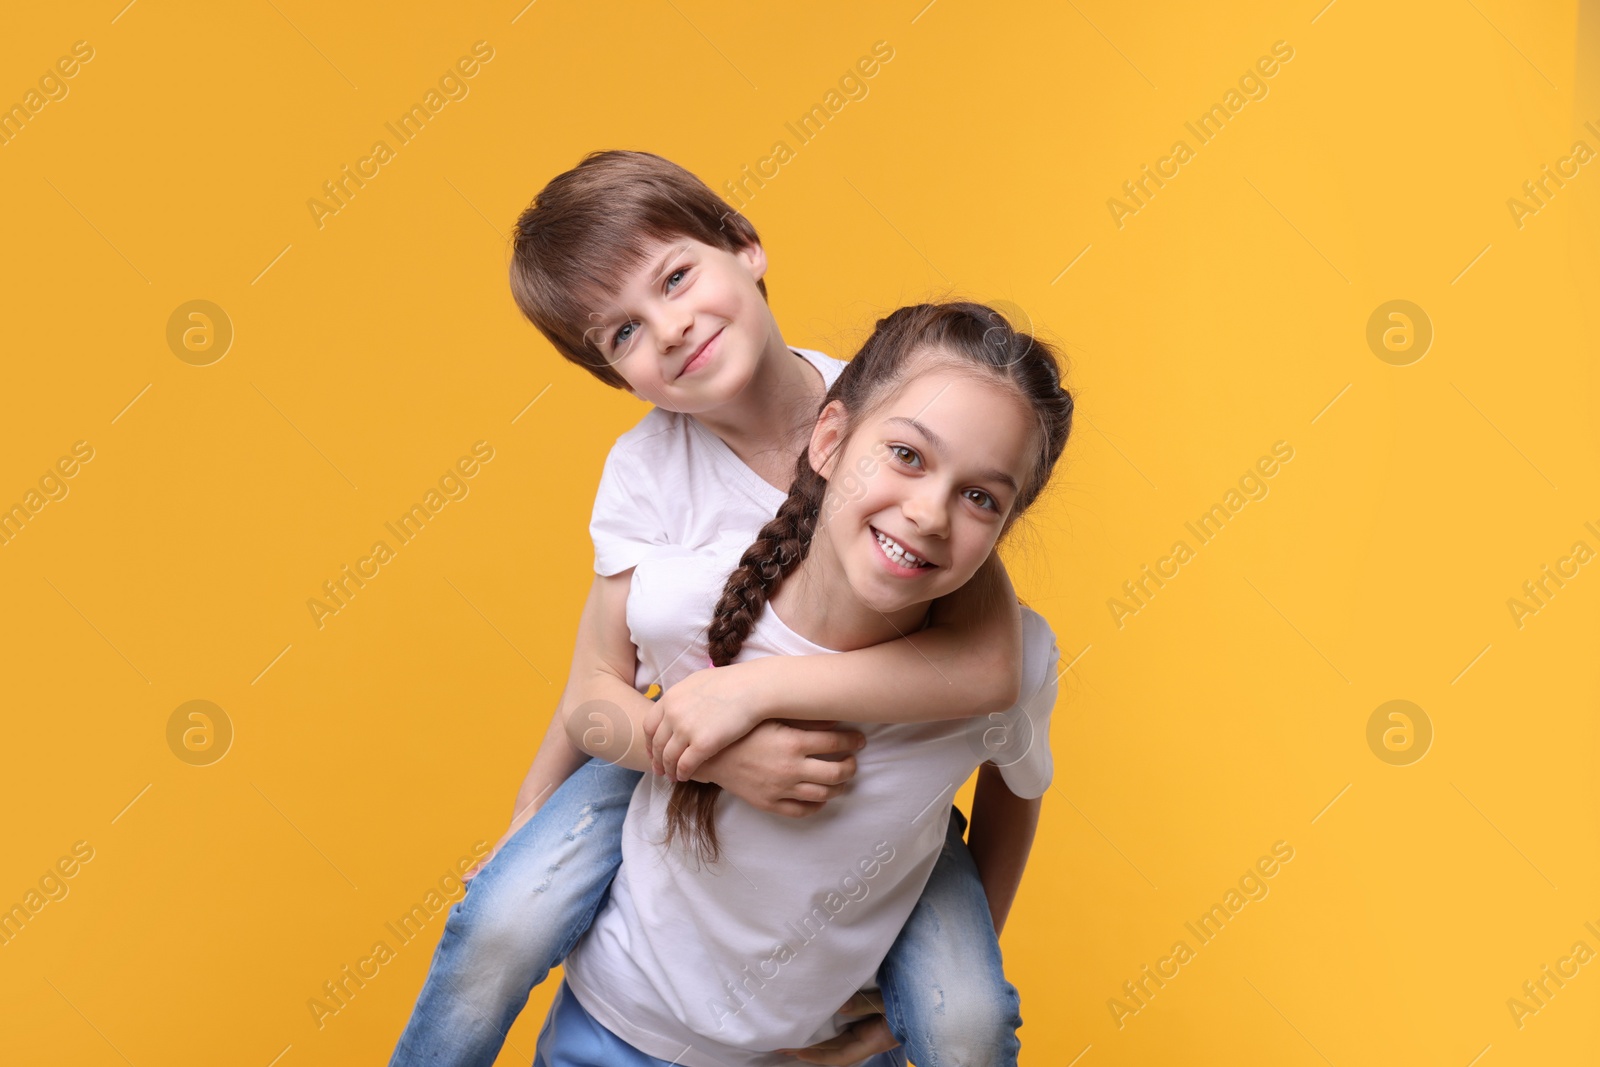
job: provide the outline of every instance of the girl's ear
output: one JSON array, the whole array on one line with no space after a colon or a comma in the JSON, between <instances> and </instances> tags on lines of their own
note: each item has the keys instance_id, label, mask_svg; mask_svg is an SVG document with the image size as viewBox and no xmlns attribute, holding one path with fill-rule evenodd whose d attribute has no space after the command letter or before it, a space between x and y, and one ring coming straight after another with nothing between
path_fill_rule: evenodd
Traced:
<instances>
[{"instance_id":1,"label":"girl's ear","mask_svg":"<svg viewBox=\"0 0 1600 1067\"><path fill-rule=\"evenodd\" d=\"M767 259L763 247L757 242L752 242L738 250L736 255L744 265L751 275L753 280L758 281L764 277L768 267Z\"/></svg>"},{"instance_id":2,"label":"girl's ear","mask_svg":"<svg viewBox=\"0 0 1600 1067\"><path fill-rule=\"evenodd\" d=\"M808 460L813 470L825 480L830 478L845 436L847 417L844 407L840 401L834 400L828 403L819 414L808 448Z\"/></svg>"}]
</instances>

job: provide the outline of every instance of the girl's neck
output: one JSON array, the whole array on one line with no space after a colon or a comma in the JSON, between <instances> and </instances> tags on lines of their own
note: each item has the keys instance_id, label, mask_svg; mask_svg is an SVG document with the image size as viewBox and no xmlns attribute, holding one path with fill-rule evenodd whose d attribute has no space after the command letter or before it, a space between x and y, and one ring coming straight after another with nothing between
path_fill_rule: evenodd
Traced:
<instances>
[{"instance_id":1,"label":"girl's neck","mask_svg":"<svg viewBox=\"0 0 1600 1067\"><path fill-rule=\"evenodd\" d=\"M694 415L695 419L716 435L750 468L775 488L787 490L792 479L795 463L826 390L820 374L807 360L792 352L774 333L752 379L738 400L716 411Z\"/></svg>"},{"instance_id":2,"label":"girl's neck","mask_svg":"<svg viewBox=\"0 0 1600 1067\"><path fill-rule=\"evenodd\" d=\"M930 606L927 602L911 605L887 614L865 603L850 585L840 562L832 550L825 532L819 531L808 557L785 578L769 601L768 610L775 611L786 625L802 637L822 647L841 652L865 648L914 633L924 626Z\"/></svg>"}]
</instances>

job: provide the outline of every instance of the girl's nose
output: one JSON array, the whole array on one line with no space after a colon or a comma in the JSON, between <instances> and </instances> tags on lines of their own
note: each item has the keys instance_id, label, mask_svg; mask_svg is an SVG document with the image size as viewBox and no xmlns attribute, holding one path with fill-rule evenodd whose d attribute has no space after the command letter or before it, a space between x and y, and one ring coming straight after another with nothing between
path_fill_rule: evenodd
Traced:
<instances>
[{"instance_id":1,"label":"girl's nose","mask_svg":"<svg viewBox=\"0 0 1600 1067\"><path fill-rule=\"evenodd\" d=\"M930 484L927 491L912 494L902 505L902 511L922 535L933 537L947 537L949 530L949 518L944 492L935 490Z\"/></svg>"}]
</instances>

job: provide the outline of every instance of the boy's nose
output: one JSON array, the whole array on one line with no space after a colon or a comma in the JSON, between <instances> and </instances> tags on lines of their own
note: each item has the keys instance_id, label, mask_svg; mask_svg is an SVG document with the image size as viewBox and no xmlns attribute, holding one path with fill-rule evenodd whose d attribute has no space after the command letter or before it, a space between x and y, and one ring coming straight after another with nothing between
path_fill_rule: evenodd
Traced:
<instances>
[{"instance_id":1,"label":"boy's nose","mask_svg":"<svg viewBox=\"0 0 1600 1067\"><path fill-rule=\"evenodd\" d=\"M688 337L693 325L694 317L689 309L669 306L661 309L658 313L655 328L662 352L671 351L683 343Z\"/></svg>"}]
</instances>

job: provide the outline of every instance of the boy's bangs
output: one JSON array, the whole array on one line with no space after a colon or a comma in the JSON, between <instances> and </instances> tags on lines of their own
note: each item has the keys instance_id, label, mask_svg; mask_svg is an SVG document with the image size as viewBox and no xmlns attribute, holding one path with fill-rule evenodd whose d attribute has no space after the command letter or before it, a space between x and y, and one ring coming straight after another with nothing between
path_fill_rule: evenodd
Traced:
<instances>
[{"instance_id":1,"label":"boy's bangs","mask_svg":"<svg viewBox=\"0 0 1600 1067\"><path fill-rule=\"evenodd\" d=\"M570 348L593 358L603 365L598 327L619 312L616 296L631 275L645 264L649 248L650 236L623 227L595 226L591 240L575 245L561 273L566 280L564 285L553 284L553 278L545 278L544 303L550 314L550 321L560 324L563 339Z\"/></svg>"}]
</instances>

